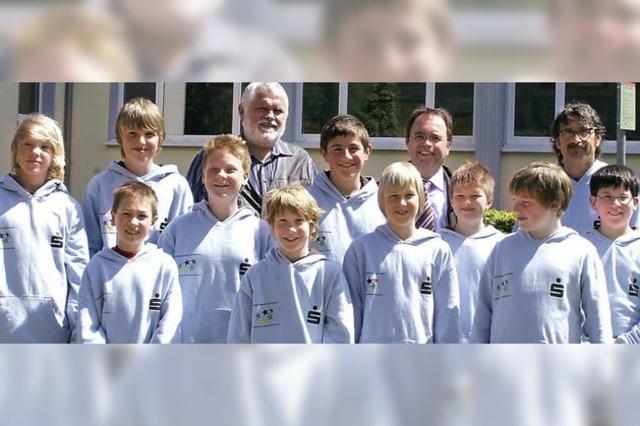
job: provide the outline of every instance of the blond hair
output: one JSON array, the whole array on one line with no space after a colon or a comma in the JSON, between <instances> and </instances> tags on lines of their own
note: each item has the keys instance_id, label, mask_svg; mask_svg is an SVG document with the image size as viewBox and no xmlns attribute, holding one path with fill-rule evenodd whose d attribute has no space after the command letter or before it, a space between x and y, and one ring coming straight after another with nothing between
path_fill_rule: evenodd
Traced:
<instances>
[{"instance_id":1,"label":"blond hair","mask_svg":"<svg viewBox=\"0 0 640 426\"><path fill-rule=\"evenodd\" d=\"M569 177L566 173L560 166L546 162L534 162L518 171L511 180L509 190L513 195L524 194L537 200L545 209L557 209L560 216L567 208L570 200L573 194L573 188Z\"/></svg>"},{"instance_id":2,"label":"blond hair","mask_svg":"<svg viewBox=\"0 0 640 426\"><path fill-rule=\"evenodd\" d=\"M487 200L491 201L493 200L495 181L489 170L481 163L476 161L472 161L464 164L453 172L450 181L450 186L449 197L452 198L455 191L455 185L467 185L478 186L485 194Z\"/></svg>"},{"instance_id":3,"label":"blond hair","mask_svg":"<svg viewBox=\"0 0 640 426\"><path fill-rule=\"evenodd\" d=\"M114 199L112 207L112 213L115 214L123 201L125 199L138 194L142 199L149 201L154 221L158 214L158 199L154 190L148 185L139 181L131 181L123 184L114 191Z\"/></svg>"},{"instance_id":4,"label":"blond hair","mask_svg":"<svg viewBox=\"0 0 640 426\"><path fill-rule=\"evenodd\" d=\"M158 134L159 138L158 146L160 147L164 141L165 133L164 120L161 112L158 106L148 99L141 97L137 97L124 104L119 113L116 122L116 139L119 144L122 158L124 159L125 155L122 138L120 132L123 127L134 129L152 130Z\"/></svg>"},{"instance_id":5,"label":"blond hair","mask_svg":"<svg viewBox=\"0 0 640 426\"><path fill-rule=\"evenodd\" d=\"M378 186L378 204L381 211L386 216L384 206L386 193L391 190L396 190L404 188L411 188L415 190L418 196L419 204L419 211L424 206L425 200L424 186L419 171L410 162L395 162L384 169Z\"/></svg>"},{"instance_id":6,"label":"blond hair","mask_svg":"<svg viewBox=\"0 0 640 426\"><path fill-rule=\"evenodd\" d=\"M251 165L251 161L250 154L245 141L241 138L237 136L229 134L222 134L211 139L204 145L203 160L203 170L204 172L209 156L215 151L223 151L227 152L240 160L245 174L249 173Z\"/></svg>"},{"instance_id":7,"label":"blond hair","mask_svg":"<svg viewBox=\"0 0 640 426\"><path fill-rule=\"evenodd\" d=\"M317 231L317 223L324 212L318 205L316 201L310 193L301 184L294 184L281 189L275 189L268 192L265 198L264 218L272 227L275 225L277 217L288 211L300 216L311 225L311 234L315 235Z\"/></svg>"},{"instance_id":8,"label":"blond hair","mask_svg":"<svg viewBox=\"0 0 640 426\"><path fill-rule=\"evenodd\" d=\"M45 142L51 149L51 154L52 158L47 175L47 180L55 179L64 180L65 152L62 132L59 125L54 119L42 114L30 114L25 117L17 128L11 143L11 168L12 174L16 174L19 168L17 161L18 143L26 138L31 138L41 142Z\"/></svg>"}]
</instances>

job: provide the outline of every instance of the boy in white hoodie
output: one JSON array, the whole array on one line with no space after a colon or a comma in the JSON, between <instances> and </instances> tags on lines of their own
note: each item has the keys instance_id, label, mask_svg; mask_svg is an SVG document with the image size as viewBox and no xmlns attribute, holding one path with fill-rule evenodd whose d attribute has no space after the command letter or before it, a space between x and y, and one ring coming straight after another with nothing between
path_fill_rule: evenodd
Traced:
<instances>
[{"instance_id":1,"label":"boy in white hoodie","mask_svg":"<svg viewBox=\"0 0 640 426\"><path fill-rule=\"evenodd\" d=\"M157 197L153 189L141 182L128 182L116 190L113 203L112 218L117 231L117 242L113 248L105 247L91 259L83 275L79 299L79 322L75 340L81 343L171 343L182 319L182 304L177 265L170 256L153 244L144 242L157 219Z\"/></svg>"},{"instance_id":2,"label":"boy in white hoodie","mask_svg":"<svg viewBox=\"0 0 640 426\"><path fill-rule=\"evenodd\" d=\"M409 162L396 162L387 167L382 174L378 196L379 207L387 219L387 223L379 226L372 232L354 240L345 256L343 268L351 293L354 308L356 341L361 343L459 343L459 295L458 282L452 255L448 246L436 233L423 228L417 229L415 225L416 216L426 201L421 176L417 169Z\"/></svg>"},{"instance_id":3,"label":"boy in white hoodie","mask_svg":"<svg viewBox=\"0 0 640 426\"><path fill-rule=\"evenodd\" d=\"M94 255L104 247L112 247L116 241L115 229L112 223L111 211L115 190L125 182L134 181L144 182L153 188L158 197L158 219L149 235L149 241L154 243L158 241L159 235L174 218L190 210L193 200L189 186L185 178L180 175L175 165L156 165L154 160L165 137L164 121L158 106L144 98L136 98L123 105L116 122L116 139L120 147L122 160L111 163L105 171L93 177L86 188L83 203L83 208L89 245L90 255Z\"/></svg>"},{"instance_id":4,"label":"boy in white hoodie","mask_svg":"<svg viewBox=\"0 0 640 426\"><path fill-rule=\"evenodd\" d=\"M355 238L370 232L386 221L377 206L377 185L374 178L362 176L362 170L371 153L368 131L361 121L350 115L338 115L327 122L322 129L320 137L320 152L330 169L318 173L309 191L324 212L319 222L319 228L314 247L320 252L341 265L348 247Z\"/></svg>"},{"instance_id":5,"label":"boy in white hoodie","mask_svg":"<svg viewBox=\"0 0 640 426\"><path fill-rule=\"evenodd\" d=\"M78 294L81 278L88 261L88 247L80 205L70 196L63 182L65 161L64 144L60 128L54 120L41 114L35 114L26 117L20 124L11 143L11 172L0 177L0 343L68 343L76 322Z\"/></svg>"},{"instance_id":6,"label":"boy in white hoodie","mask_svg":"<svg viewBox=\"0 0 640 426\"><path fill-rule=\"evenodd\" d=\"M225 343L231 310L243 276L253 264L263 259L272 244L268 225L248 207L238 207L238 199L242 186L247 182L251 161L245 141L233 135L220 135L210 140L204 147L202 180L209 198L195 204L192 211L175 219L161 235L159 244L178 264L183 303L183 318L180 330L180 341L184 343Z\"/></svg>"},{"instance_id":7,"label":"boy in white hoodie","mask_svg":"<svg viewBox=\"0 0 640 426\"><path fill-rule=\"evenodd\" d=\"M280 247L271 250L264 260L260 261L244 275L232 310L228 334L228 343L353 343L353 313L347 284L339 265L323 255L309 250L310 238L317 233L317 222L322 212L313 198L305 188L298 184L269 192L266 199L265 214L273 235Z\"/></svg>"},{"instance_id":8,"label":"boy in white hoodie","mask_svg":"<svg viewBox=\"0 0 640 426\"><path fill-rule=\"evenodd\" d=\"M593 343L606 343L612 340L609 305L603 268L595 248L573 230L562 226L560 221L573 193L570 178L559 166L542 162L536 162L519 170L513 178L509 186L519 226L518 232L510 234L497 244L490 256L480 282L478 297L470 342L485 343L579 343L585 339Z\"/></svg>"},{"instance_id":9,"label":"boy in white hoodie","mask_svg":"<svg viewBox=\"0 0 640 426\"><path fill-rule=\"evenodd\" d=\"M457 219L452 229L444 228L438 232L448 244L454 256L460 289L460 327L463 344L468 342L471 331L480 278L490 254L496 243L504 238L503 234L492 226L484 224L484 216L486 211L492 204L495 181L486 167L478 162L470 162L463 165L452 173L449 189L451 196L451 204Z\"/></svg>"},{"instance_id":10,"label":"boy in white hoodie","mask_svg":"<svg viewBox=\"0 0 640 426\"><path fill-rule=\"evenodd\" d=\"M640 343L640 300L639 295L640 281L640 231L631 228L630 221L638 205L638 196L640 185L637 175L627 166L609 165L599 169L590 179L590 203L600 218L596 222L599 226L586 232L585 237L595 245L604 267L610 304L613 335L617 343Z\"/></svg>"}]
</instances>

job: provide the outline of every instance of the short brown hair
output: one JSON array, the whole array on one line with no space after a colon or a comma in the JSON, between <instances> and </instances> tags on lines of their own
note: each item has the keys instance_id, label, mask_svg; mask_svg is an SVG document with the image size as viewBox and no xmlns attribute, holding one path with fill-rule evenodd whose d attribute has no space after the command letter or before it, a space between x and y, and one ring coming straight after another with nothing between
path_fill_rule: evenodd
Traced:
<instances>
[{"instance_id":1,"label":"short brown hair","mask_svg":"<svg viewBox=\"0 0 640 426\"><path fill-rule=\"evenodd\" d=\"M450 186L449 197L452 198L454 191L456 185L470 185L479 186L483 191L489 201L493 200L495 180L488 169L481 162L473 161L464 164L453 172L450 181Z\"/></svg>"},{"instance_id":2,"label":"short brown hair","mask_svg":"<svg viewBox=\"0 0 640 426\"><path fill-rule=\"evenodd\" d=\"M16 173L19 167L17 163L17 157L18 143L28 137L42 142L46 142L51 148L51 154L52 158L47 175L47 180L54 179L64 180L65 152L62 132L58 123L54 119L42 114L30 114L22 120L15 133L11 143L11 163L12 173Z\"/></svg>"},{"instance_id":3,"label":"short brown hair","mask_svg":"<svg viewBox=\"0 0 640 426\"><path fill-rule=\"evenodd\" d=\"M451 115L446 109L442 108L421 107L414 110L414 111L409 119L406 129L406 141L408 142L410 138L411 130L414 123L418 117L424 114L432 116L437 116L443 119L446 127L446 131L447 141L452 141L453 135L453 120Z\"/></svg>"},{"instance_id":4,"label":"short brown hair","mask_svg":"<svg viewBox=\"0 0 640 426\"><path fill-rule=\"evenodd\" d=\"M318 205L316 201L313 197L302 185L294 184L281 189L275 189L268 192L265 198L264 218L271 226L275 226L276 217L280 215L285 211L290 211L300 216L306 221L310 222L313 236L317 231L317 223L324 212Z\"/></svg>"},{"instance_id":5,"label":"short brown hair","mask_svg":"<svg viewBox=\"0 0 640 426\"><path fill-rule=\"evenodd\" d=\"M114 192L114 199L112 207L112 213L116 213L123 200L134 195L139 195L144 199L150 201L152 213L154 220L157 218L158 212L158 199L154 190L148 185L139 181L130 181L117 188Z\"/></svg>"},{"instance_id":6,"label":"short brown hair","mask_svg":"<svg viewBox=\"0 0 640 426\"><path fill-rule=\"evenodd\" d=\"M204 172L209 156L215 151L225 151L229 153L240 160L245 174L249 173L251 165L251 157L245 141L241 138L237 136L229 134L223 134L210 139L205 145L203 149L203 172Z\"/></svg>"},{"instance_id":7,"label":"short brown hair","mask_svg":"<svg viewBox=\"0 0 640 426\"><path fill-rule=\"evenodd\" d=\"M120 147L121 155L124 160L125 154L123 148L123 143L120 131L123 127L135 129L148 129L157 133L159 137L159 147L163 143L165 135L164 119L158 106L148 99L141 97L137 97L124 104L119 113L116 122L116 140Z\"/></svg>"},{"instance_id":8,"label":"short brown hair","mask_svg":"<svg viewBox=\"0 0 640 426\"><path fill-rule=\"evenodd\" d=\"M322 128L320 136L320 146L321 150L326 151L331 140L340 136L347 136L356 137L360 142L366 151L369 147L369 134L363 123L357 118L351 115L346 114L344 115L338 115L329 120Z\"/></svg>"},{"instance_id":9,"label":"short brown hair","mask_svg":"<svg viewBox=\"0 0 640 426\"><path fill-rule=\"evenodd\" d=\"M559 215L565 211L573 194L573 188L569 177L560 166L551 163L543 162L534 162L518 171L514 176L510 182L509 189L512 194L519 194L523 193L535 198L544 208L551 209L557 208Z\"/></svg>"},{"instance_id":10,"label":"short brown hair","mask_svg":"<svg viewBox=\"0 0 640 426\"><path fill-rule=\"evenodd\" d=\"M381 211L386 216L384 207L385 203L385 198L387 191L395 189L408 187L412 188L417 192L419 203L419 210L421 210L425 203L425 195L424 186L420 172L416 169L414 165L408 162L394 162L383 170L378 187L378 204Z\"/></svg>"}]
</instances>

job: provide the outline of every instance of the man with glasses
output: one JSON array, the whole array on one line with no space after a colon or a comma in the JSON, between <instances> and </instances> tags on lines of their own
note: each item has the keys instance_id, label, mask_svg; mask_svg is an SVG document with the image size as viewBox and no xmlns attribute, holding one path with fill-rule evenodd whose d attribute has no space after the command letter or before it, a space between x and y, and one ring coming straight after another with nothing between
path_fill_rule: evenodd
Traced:
<instances>
[{"instance_id":1,"label":"man with glasses","mask_svg":"<svg viewBox=\"0 0 640 426\"><path fill-rule=\"evenodd\" d=\"M453 124L451 115L444 108L435 108L423 107L415 110L411 116L407 125L406 140L410 161L418 170L422 177L425 188L426 201L424 206L417 216L416 226L436 231L443 228L455 225L455 215L448 199L448 195L451 172L444 164L452 144Z\"/></svg>"},{"instance_id":2,"label":"man with glasses","mask_svg":"<svg viewBox=\"0 0 640 426\"><path fill-rule=\"evenodd\" d=\"M593 228L598 217L589 200L590 192L589 184L594 173L606 165L603 161L598 160L606 130L604 125L597 112L588 103L574 102L566 105L564 109L556 116L550 127L551 141L558 160L559 164L570 177L574 190L572 198L562 220L563 225L572 228L581 233ZM631 221L631 226L638 226L638 216L636 211Z\"/></svg>"}]
</instances>

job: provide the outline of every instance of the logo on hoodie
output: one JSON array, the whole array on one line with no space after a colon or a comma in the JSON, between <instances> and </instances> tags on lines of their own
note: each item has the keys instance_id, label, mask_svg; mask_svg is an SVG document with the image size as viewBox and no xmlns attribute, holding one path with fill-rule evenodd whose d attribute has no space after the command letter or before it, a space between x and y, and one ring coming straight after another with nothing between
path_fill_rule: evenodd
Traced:
<instances>
[{"instance_id":1,"label":"logo on hoodie","mask_svg":"<svg viewBox=\"0 0 640 426\"><path fill-rule=\"evenodd\" d=\"M12 237L7 228L2 230L0 230L0 248L5 249L13 249L15 248Z\"/></svg>"},{"instance_id":2,"label":"logo on hoodie","mask_svg":"<svg viewBox=\"0 0 640 426\"><path fill-rule=\"evenodd\" d=\"M512 275L512 273L509 273L494 277L494 281L495 288L494 293L494 300L498 300L503 298L511 296L510 291L510 285L509 281L508 276Z\"/></svg>"},{"instance_id":3,"label":"logo on hoodie","mask_svg":"<svg viewBox=\"0 0 640 426\"><path fill-rule=\"evenodd\" d=\"M367 272L365 281L364 286L365 294L368 295L375 296L382 295L378 293L379 280L377 274L374 272L371 273Z\"/></svg>"},{"instance_id":4,"label":"logo on hoodie","mask_svg":"<svg viewBox=\"0 0 640 426\"><path fill-rule=\"evenodd\" d=\"M149 306L149 310L156 311L160 311L161 305L160 293L156 293L154 297L150 299Z\"/></svg>"},{"instance_id":5,"label":"logo on hoodie","mask_svg":"<svg viewBox=\"0 0 640 426\"><path fill-rule=\"evenodd\" d=\"M314 305L307 315L307 322L309 323L316 324L320 324L321 317L321 313L316 305Z\"/></svg>"},{"instance_id":6,"label":"logo on hoodie","mask_svg":"<svg viewBox=\"0 0 640 426\"><path fill-rule=\"evenodd\" d=\"M58 235L52 235L50 241L50 246L53 248L63 248L64 244L64 241L62 236Z\"/></svg>"},{"instance_id":7,"label":"logo on hoodie","mask_svg":"<svg viewBox=\"0 0 640 426\"><path fill-rule=\"evenodd\" d=\"M260 304L254 305L255 311L255 323L254 328L258 328L276 326L280 324L276 322L276 306L278 302L272 302L274 303Z\"/></svg>"},{"instance_id":8,"label":"logo on hoodie","mask_svg":"<svg viewBox=\"0 0 640 426\"><path fill-rule=\"evenodd\" d=\"M252 266L248 258L245 258L243 262L240 263L239 267L239 271L240 277L244 276L244 275L249 269Z\"/></svg>"},{"instance_id":9,"label":"logo on hoodie","mask_svg":"<svg viewBox=\"0 0 640 426\"><path fill-rule=\"evenodd\" d=\"M318 251L321 252L325 252L329 251L328 243L327 238L327 232L319 232L317 237L314 242L313 248Z\"/></svg>"},{"instance_id":10,"label":"logo on hoodie","mask_svg":"<svg viewBox=\"0 0 640 426\"><path fill-rule=\"evenodd\" d=\"M633 278L632 282L629 284L629 288L628 295L632 297L639 297L639 286L637 282L637 278Z\"/></svg>"},{"instance_id":11,"label":"logo on hoodie","mask_svg":"<svg viewBox=\"0 0 640 426\"><path fill-rule=\"evenodd\" d=\"M427 277L425 280L420 283L420 293L424 295L431 295L432 293L432 285L430 277Z\"/></svg>"},{"instance_id":12,"label":"logo on hoodie","mask_svg":"<svg viewBox=\"0 0 640 426\"><path fill-rule=\"evenodd\" d=\"M116 232L116 228L111 215L111 212L108 212L103 215L102 226L103 224L104 233L107 234L115 234Z\"/></svg>"},{"instance_id":13,"label":"logo on hoodie","mask_svg":"<svg viewBox=\"0 0 640 426\"><path fill-rule=\"evenodd\" d=\"M160 223L159 228L160 232L162 232L167 226L169 222L169 220L166 216L163 221Z\"/></svg>"},{"instance_id":14,"label":"logo on hoodie","mask_svg":"<svg viewBox=\"0 0 640 426\"><path fill-rule=\"evenodd\" d=\"M196 259L185 258L178 264L179 272L180 275L189 275L196 274L197 270L197 263Z\"/></svg>"},{"instance_id":15,"label":"logo on hoodie","mask_svg":"<svg viewBox=\"0 0 640 426\"><path fill-rule=\"evenodd\" d=\"M550 290L549 292L550 296L558 298L562 298L564 295L565 287L560 278L556 278L555 282L550 285Z\"/></svg>"}]
</instances>

